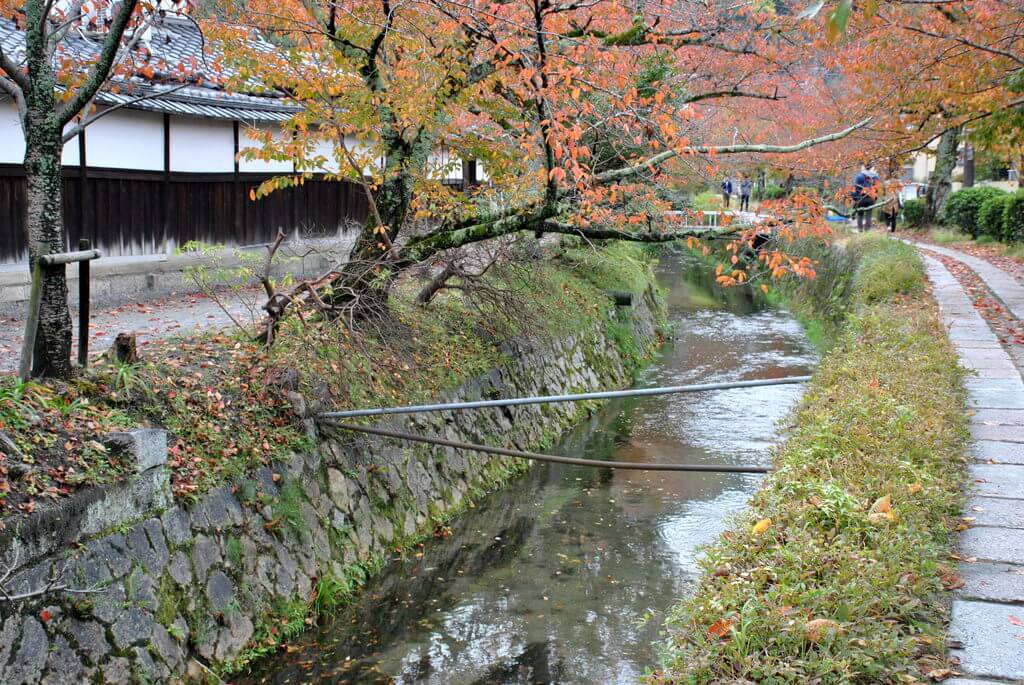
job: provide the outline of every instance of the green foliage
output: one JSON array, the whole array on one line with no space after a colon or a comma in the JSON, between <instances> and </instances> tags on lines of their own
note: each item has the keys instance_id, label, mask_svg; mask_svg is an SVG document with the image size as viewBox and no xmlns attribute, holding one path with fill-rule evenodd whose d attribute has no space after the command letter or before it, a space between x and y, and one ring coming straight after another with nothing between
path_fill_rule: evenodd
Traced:
<instances>
[{"instance_id":1,"label":"green foliage","mask_svg":"<svg viewBox=\"0 0 1024 685\"><path fill-rule=\"evenodd\" d=\"M693 200L693 209L701 211L720 211L723 207L723 199L721 193L710 191L705 191L696 195Z\"/></svg>"},{"instance_id":2,"label":"green foliage","mask_svg":"<svg viewBox=\"0 0 1024 685\"><path fill-rule=\"evenodd\" d=\"M772 184L766 186L762 195L755 190L755 194L759 195L757 199L765 200L771 200L780 199L786 196L786 191L784 187L776 184Z\"/></svg>"},{"instance_id":3,"label":"green foliage","mask_svg":"<svg viewBox=\"0 0 1024 685\"><path fill-rule=\"evenodd\" d=\"M906 224L913 227L920 227L924 226L927 220L927 202L923 199L912 199L905 202L903 210L903 216Z\"/></svg>"},{"instance_id":4,"label":"green foliage","mask_svg":"<svg viewBox=\"0 0 1024 685\"><path fill-rule=\"evenodd\" d=\"M970 240L970 236L957 230L953 230L936 227L930 231L929 236L932 242L942 245L962 243Z\"/></svg>"},{"instance_id":5,"label":"green foliage","mask_svg":"<svg viewBox=\"0 0 1024 685\"><path fill-rule=\"evenodd\" d=\"M978 222L979 234L1001 239L1005 234L1004 216L1006 204L1011 196L1007 194L987 198L982 204L978 212Z\"/></svg>"},{"instance_id":6,"label":"green foliage","mask_svg":"<svg viewBox=\"0 0 1024 685\"><path fill-rule=\"evenodd\" d=\"M1009 241L1024 241L1024 190L1020 190L1015 193L1006 200L1003 217L1003 239Z\"/></svg>"},{"instance_id":7,"label":"green foliage","mask_svg":"<svg viewBox=\"0 0 1024 685\"><path fill-rule=\"evenodd\" d=\"M948 601L943 591L953 539L952 525L962 508L963 454L968 437L963 412L962 373L932 304L908 299L863 307L854 314L835 349L824 360L795 415L794 427L775 459L775 470L732 531L707 550L701 562L703 577L696 594L671 612L664 673L649 679L658 683L761 682L819 682L824 685L920 681L919 658L942 664Z\"/></svg>"},{"instance_id":8,"label":"green foliage","mask_svg":"<svg viewBox=\"0 0 1024 685\"><path fill-rule=\"evenodd\" d=\"M950 194L943 210L943 221L957 226L974 238L979 234L978 219L979 210L985 201L995 197L1004 196L1005 192L996 188L983 186L974 186L956 191Z\"/></svg>"}]
</instances>

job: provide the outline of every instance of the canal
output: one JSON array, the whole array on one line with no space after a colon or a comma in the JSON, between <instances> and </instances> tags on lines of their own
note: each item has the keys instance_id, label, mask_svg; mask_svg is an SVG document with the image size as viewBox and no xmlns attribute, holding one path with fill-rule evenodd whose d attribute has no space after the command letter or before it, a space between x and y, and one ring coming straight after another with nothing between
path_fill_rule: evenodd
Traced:
<instances>
[{"instance_id":1,"label":"canal","mask_svg":"<svg viewBox=\"0 0 1024 685\"><path fill-rule=\"evenodd\" d=\"M625 471L542 465L485 499L417 552L390 563L350 607L343 608L330 622L297 640L287 651L257 663L251 673L236 683L424 683L435 684L632 683L657 663L665 610L689 592L696 577L699 547L714 540L759 485L760 475ZM555 453L599 459L716 464L768 464L779 425L799 397L802 387L788 385L703 393L615 400L567 435ZM760 306L743 290L718 291L707 269L682 256L664 258L658 278L666 289L673 336L638 380L638 387L770 378L812 373L818 356L797 322L785 312Z\"/></svg>"}]
</instances>

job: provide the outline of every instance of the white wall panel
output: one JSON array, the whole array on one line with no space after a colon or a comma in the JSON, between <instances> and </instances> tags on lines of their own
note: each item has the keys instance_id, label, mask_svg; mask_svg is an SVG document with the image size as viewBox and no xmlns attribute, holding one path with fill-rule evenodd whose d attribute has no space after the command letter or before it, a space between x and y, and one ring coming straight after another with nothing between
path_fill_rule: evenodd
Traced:
<instances>
[{"instance_id":1,"label":"white wall panel","mask_svg":"<svg viewBox=\"0 0 1024 685\"><path fill-rule=\"evenodd\" d=\"M249 160L242 158L239 162L239 171L244 172L277 173L288 173L294 171L291 161L275 161ZM240 123L239 130L239 149L259 147L251 134L259 130L276 129L275 138L280 139L282 133L279 127L269 124L259 124L255 127L249 124Z\"/></svg>"},{"instance_id":2,"label":"white wall panel","mask_svg":"<svg viewBox=\"0 0 1024 685\"><path fill-rule=\"evenodd\" d=\"M234 143L232 122L208 119L195 119L180 117L172 117L170 121L170 143L171 171L231 173L234 168Z\"/></svg>"},{"instance_id":3,"label":"white wall panel","mask_svg":"<svg viewBox=\"0 0 1024 685\"><path fill-rule=\"evenodd\" d=\"M11 100L0 100L0 163L19 164L23 162L25 149L24 138L21 130L15 105Z\"/></svg>"},{"instance_id":4,"label":"white wall panel","mask_svg":"<svg viewBox=\"0 0 1024 685\"><path fill-rule=\"evenodd\" d=\"M23 134L21 130L16 108L11 100L0 100L0 163L7 164L20 164L24 162L25 144ZM74 139L64 146L62 164L77 166L78 162L78 140Z\"/></svg>"},{"instance_id":5,"label":"white wall panel","mask_svg":"<svg viewBox=\"0 0 1024 685\"><path fill-rule=\"evenodd\" d=\"M86 128L86 152L87 166L92 167L162 171L164 167L163 158L163 119L161 114L148 112L120 110L103 117ZM70 152L69 147L75 146L75 158L77 163L77 142L71 141L65 148L65 160Z\"/></svg>"}]
</instances>

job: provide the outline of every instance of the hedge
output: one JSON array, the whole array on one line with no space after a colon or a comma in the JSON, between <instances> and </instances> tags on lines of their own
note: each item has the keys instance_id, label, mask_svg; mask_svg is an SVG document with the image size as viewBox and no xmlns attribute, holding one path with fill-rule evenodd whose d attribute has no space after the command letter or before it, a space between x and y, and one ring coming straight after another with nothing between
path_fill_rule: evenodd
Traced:
<instances>
[{"instance_id":1,"label":"hedge","mask_svg":"<svg viewBox=\"0 0 1024 685\"><path fill-rule=\"evenodd\" d=\"M991 197L983 202L978 213L978 225L980 234L990 236L1000 241L1005 238L1004 216L1005 206L1011 196L1005 193L1004 195Z\"/></svg>"},{"instance_id":2,"label":"hedge","mask_svg":"<svg viewBox=\"0 0 1024 685\"><path fill-rule=\"evenodd\" d=\"M1004 206L1003 223L1003 236L1006 241L1024 241L1024 190L1020 190L1007 198Z\"/></svg>"},{"instance_id":3,"label":"hedge","mask_svg":"<svg viewBox=\"0 0 1024 685\"><path fill-rule=\"evenodd\" d=\"M921 227L926 223L927 207L925 200L921 199L912 199L905 202L903 211L905 224L915 227Z\"/></svg>"},{"instance_id":4,"label":"hedge","mask_svg":"<svg viewBox=\"0 0 1024 685\"><path fill-rule=\"evenodd\" d=\"M954 224L973 237L979 236L978 216L980 208L985 201L995 197L1006 196L1005 192L997 188L982 186L977 186L962 189L952 193L947 200L942 217L945 222Z\"/></svg>"}]
</instances>

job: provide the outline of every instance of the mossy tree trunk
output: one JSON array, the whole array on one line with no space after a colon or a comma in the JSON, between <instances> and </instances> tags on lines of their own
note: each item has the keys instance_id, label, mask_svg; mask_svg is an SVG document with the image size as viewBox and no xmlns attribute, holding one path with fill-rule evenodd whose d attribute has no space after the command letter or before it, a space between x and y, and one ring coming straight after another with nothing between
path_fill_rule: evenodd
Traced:
<instances>
[{"instance_id":1,"label":"mossy tree trunk","mask_svg":"<svg viewBox=\"0 0 1024 685\"><path fill-rule=\"evenodd\" d=\"M931 176L926 195L926 202L927 220L932 221L938 220L952 187L952 175L956 164L961 128L954 127L943 133L940 139L936 155L936 164Z\"/></svg>"},{"instance_id":2,"label":"mossy tree trunk","mask_svg":"<svg viewBox=\"0 0 1024 685\"><path fill-rule=\"evenodd\" d=\"M24 162L27 190L27 222L30 269L34 267L41 255L65 251L65 237L62 212L61 160L63 145L63 126L58 113L55 76L43 32L28 31L26 35L28 73L32 75L32 86L25 95L24 127L26 148ZM72 372L70 358L72 329L67 300L68 294L64 265L43 269L38 328L36 335L32 375L66 377ZM41 3L33 2L27 4L27 22L47 22Z\"/></svg>"}]
</instances>

